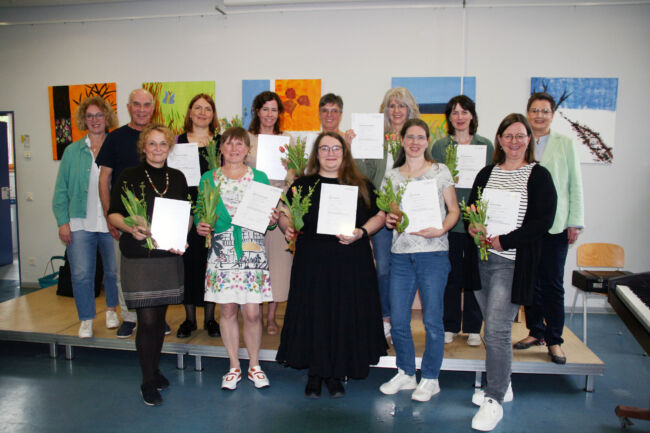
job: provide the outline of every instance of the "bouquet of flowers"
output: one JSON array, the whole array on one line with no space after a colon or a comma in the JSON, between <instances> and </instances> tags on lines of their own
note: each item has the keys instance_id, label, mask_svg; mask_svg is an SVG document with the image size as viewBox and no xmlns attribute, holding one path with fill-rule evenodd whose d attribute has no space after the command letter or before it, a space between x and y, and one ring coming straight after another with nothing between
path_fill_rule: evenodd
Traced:
<instances>
[{"instance_id":1,"label":"bouquet of flowers","mask_svg":"<svg viewBox=\"0 0 650 433\"><path fill-rule=\"evenodd\" d=\"M214 188L211 184L208 178L203 180L202 187L203 187L199 192L196 203L193 207L193 213L196 215L200 222L206 223L212 227L214 226L219 216L216 211L217 205L219 201L220 195L221 181ZM205 239L205 248L211 248L211 237L209 234Z\"/></svg>"},{"instance_id":2,"label":"bouquet of flowers","mask_svg":"<svg viewBox=\"0 0 650 433\"><path fill-rule=\"evenodd\" d=\"M303 176L306 167L307 161L305 154L306 141L300 137L296 139L295 145L290 143L285 146L280 146L280 152L286 156L281 158L286 165L288 172L287 178L292 182L295 178Z\"/></svg>"},{"instance_id":3,"label":"bouquet of flowers","mask_svg":"<svg viewBox=\"0 0 650 433\"><path fill-rule=\"evenodd\" d=\"M385 134L384 149L393 156L393 160L396 160L398 154L401 147L401 142L399 138L399 135L395 133Z\"/></svg>"},{"instance_id":4,"label":"bouquet of flowers","mask_svg":"<svg viewBox=\"0 0 650 433\"><path fill-rule=\"evenodd\" d=\"M400 210L401 201L409 180L404 184L400 185L396 193L395 193L391 179L387 176L386 183L380 191L375 190L375 192L378 196L376 201L378 208L388 213L392 213L398 216L396 228L401 234L409 224L408 216L404 212Z\"/></svg>"},{"instance_id":5,"label":"bouquet of flowers","mask_svg":"<svg viewBox=\"0 0 650 433\"><path fill-rule=\"evenodd\" d=\"M486 219L487 215L488 201L482 198L482 191L480 187L478 189L478 197L475 203L468 206L463 200L460 204L463 220L469 221L471 226L472 226L479 231L474 236L474 244L480 248L480 259L487 262L489 253L487 250L491 246L491 242L487 238Z\"/></svg>"},{"instance_id":6,"label":"bouquet of flowers","mask_svg":"<svg viewBox=\"0 0 650 433\"><path fill-rule=\"evenodd\" d=\"M457 169L457 145L454 144L451 136L449 136L449 142L446 148L446 155L445 164L448 168L455 183L459 182L458 181L458 176L459 172Z\"/></svg>"},{"instance_id":7,"label":"bouquet of flowers","mask_svg":"<svg viewBox=\"0 0 650 433\"><path fill-rule=\"evenodd\" d=\"M147 216L147 207L144 194L145 185L141 182L140 186L141 192L141 198L138 199L135 194L124 185L123 188L124 193L121 197L122 202L129 215L128 217L124 218L124 223L130 227L138 226L146 228L147 237L146 240L146 247L150 250L154 249L154 244L151 237L150 228L151 225Z\"/></svg>"},{"instance_id":8,"label":"bouquet of flowers","mask_svg":"<svg viewBox=\"0 0 650 433\"><path fill-rule=\"evenodd\" d=\"M207 161L209 166L209 170L213 170L221 166L221 158L219 148L217 145L216 140L212 139L206 147L207 155L203 155Z\"/></svg>"},{"instance_id":9,"label":"bouquet of flowers","mask_svg":"<svg viewBox=\"0 0 650 433\"><path fill-rule=\"evenodd\" d=\"M311 196L318 182L310 187L306 196L302 198L302 186L293 186L292 189L293 196L291 201L289 201L285 193L281 193L281 198L288 208L283 207L281 210L288 218L292 227L296 230L296 236L289 242L288 249L290 251L295 255L295 242L300 231L304 226L303 216L307 213L311 204Z\"/></svg>"},{"instance_id":10,"label":"bouquet of flowers","mask_svg":"<svg viewBox=\"0 0 650 433\"><path fill-rule=\"evenodd\" d=\"M243 127L243 119L239 115L235 115L232 119L223 118L219 119L219 123L220 123L222 129L224 130L228 129L232 127ZM244 114L245 115L246 114L246 110L245 109Z\"/></svg>"}]
</instances>

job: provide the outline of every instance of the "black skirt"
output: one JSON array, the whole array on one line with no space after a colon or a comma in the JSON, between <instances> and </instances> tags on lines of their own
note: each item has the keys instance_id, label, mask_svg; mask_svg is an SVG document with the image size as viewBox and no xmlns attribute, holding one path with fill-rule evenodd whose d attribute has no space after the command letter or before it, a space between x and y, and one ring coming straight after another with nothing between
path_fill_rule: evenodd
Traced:
<instances>
[{"instance_id":1,"label":"black skirt","mask_svg":"<svg viewBox=\"0 0 650 433\"><path fill-rule=\"evenodd\" d=\"M153 258L136 258L130 259L121 255L120 274L122 288L126 304L129 309L134 308L152 307L164 305L177 304L183 302L184 282L183 260L181 256Z\"/></svg>"}]
</instances>

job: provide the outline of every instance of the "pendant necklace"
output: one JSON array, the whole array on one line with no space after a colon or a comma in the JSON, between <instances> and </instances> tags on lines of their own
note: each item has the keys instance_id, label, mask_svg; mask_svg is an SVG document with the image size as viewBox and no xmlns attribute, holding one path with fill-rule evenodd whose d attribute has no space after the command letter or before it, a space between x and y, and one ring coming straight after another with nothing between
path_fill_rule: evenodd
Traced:
<instances>
[{"instance_id":1,"label":"pendant necklace","mask_svg":"<svg viewBox=\"0 0 650 433\"><path fill-rule=\"evenodd\" d=\"M166 181L165 189L162 193L158 191L158 190L152 181L152 180L146 168L145 170L145 174L149 183L157 194L158 194L158 196L162 197L167 193L169 185L169 180L168 171L165 171L165 183Z\"/></svg>"}]
</instances>

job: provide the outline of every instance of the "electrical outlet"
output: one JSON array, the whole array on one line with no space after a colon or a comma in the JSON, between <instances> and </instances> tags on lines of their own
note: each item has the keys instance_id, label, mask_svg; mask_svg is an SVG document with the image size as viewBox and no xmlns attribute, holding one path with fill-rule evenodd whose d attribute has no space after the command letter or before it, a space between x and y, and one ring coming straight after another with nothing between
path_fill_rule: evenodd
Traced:
<instances>
[{"instance_id":1,"label":"electrical outlet","mask_svg":"<svg viewBox=\"0 0 650 433\"><path fill-rule=\"evenodd\" d=\"M30 257L29 256L28 261L31 266L35 266L36 264L36 258L34 257Z\"/></svg>"}]
</instances>

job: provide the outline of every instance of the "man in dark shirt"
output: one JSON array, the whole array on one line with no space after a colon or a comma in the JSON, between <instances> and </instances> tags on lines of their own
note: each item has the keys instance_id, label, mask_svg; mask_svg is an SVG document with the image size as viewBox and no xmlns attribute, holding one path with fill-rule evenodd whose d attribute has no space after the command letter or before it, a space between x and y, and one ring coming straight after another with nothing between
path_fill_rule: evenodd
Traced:
<instances>
[{"instance_id":1,"label":"man in dark shirt","mask_svg":"<svg viewBox=\"0 0 650 433\"><path fill-rule=\"evenodd\" d=\"M136 89L130 93L127 108L131 119L129 123L115 130L108 135L96 159L96 163L100 167L99 184L99 192L105 216L106 217L110 202L110 192L123 169L140 165L140 157L137 150L137 143L140 133L151 121L155 105L153 96L146 89ZM123 323L118 330L117 334L118 338L127 338L131 336L136 326L136 313L127 309L122 291L121 284L117 285ZM119 231L107 221L110 232L114 239L119 240ZM115 244L118 267L120 262L119 244Z\"/></svg>"}]
</instances>

